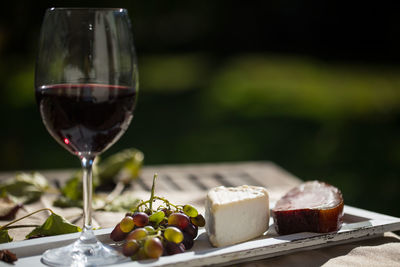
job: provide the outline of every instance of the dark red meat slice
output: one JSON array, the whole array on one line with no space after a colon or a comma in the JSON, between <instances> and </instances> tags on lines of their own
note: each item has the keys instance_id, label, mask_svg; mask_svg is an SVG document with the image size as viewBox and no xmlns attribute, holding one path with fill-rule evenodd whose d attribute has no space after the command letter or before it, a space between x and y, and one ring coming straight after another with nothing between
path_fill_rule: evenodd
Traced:
<instances>
[{"instance_id":1,"label":"dark red meat slice","mask_svg":"<svg viewBox=\"0 0 400 267\"><path fill-rule=\"evenodd\" d=\"M325 183L317 181L306 182L291 190L277 202L275 206L272 210L272 214L277 232L282 235L303 232L312 232L325 233L339 230L343 221L343 210L344 204L342 195L339 189L335 187Z\"/></svg>"}]
</instances>

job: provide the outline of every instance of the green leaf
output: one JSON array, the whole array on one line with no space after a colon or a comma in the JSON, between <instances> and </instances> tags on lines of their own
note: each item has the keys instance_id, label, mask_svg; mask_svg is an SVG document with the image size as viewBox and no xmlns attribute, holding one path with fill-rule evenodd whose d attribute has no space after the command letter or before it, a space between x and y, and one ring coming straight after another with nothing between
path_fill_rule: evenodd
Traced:
<instances>
[{"instance_id":1,"label":"green leaf","mask_svg":"<svg viewBox=\"0 0 400 267\"><path fill-rule=\"evenodd\" d=\"M103 162L99 163L101 158L97 157L93 165L93 190L98 186L110 184L117 179L123 180L125 185L130 182L130 181L138 176L143 160L143 153L136 149L126 149L109 157ZM82 207L83 192L82 185L82 171L78 171L70 178L61 189L62 196L61 196L52 204L59 207ZM136 204L136 199L131 198L129 199L123 198L114 200L113 202L120 202L123 207L119 209L115 204L107 205L104 210L121 211L130 210L131 206L129 208L125 208L132 203Z\"/></svg>"},{"instance_id":2,"label":"green leaf","mask_svg":"<svg viewBox=\"0 0 400 267\"><path fill-rule=\"evenodd\" d=\"M65 185L61 188L61 192L63 196L71 200L82 200L83 195L82 182L80 177L78 175L80 174L76 174L67 181Z\"/></svg>"},{"instance_id":3,"label":"green leaf","mask_svg":"<svg viewBox=\"0 0 400 267\"><path fill-rule=\"evenodd\" d=\"M61 189L61 194L62 194L59 198L54 201L53 205L60 207L83 207L82 201L83 197L82 174L82 170L76 172L69 178L65 184ZM98 165L99 158L96 158L94 162L92 167L93 181L93 190L97 186L99 182L98 175L98 169L97 165Z\"/></svg>"},{"instance_id":4,"label":"green leaf","mask_svg":"<svg viewBox=\"0 0 400 267\"><path fill-rule=\"evenodd\" d=\"M126 149L115 154L109 157L105 160L99 164L99 178L101 184L105 184L116 181L116 179L123 180L125 184L129 183L129 182L138 177L141 167L143 163L144 156L142 152L136 149L132 148L130 149Z\"/></svg>"},{"instance_id":5,"label":"green leaf","mask_svg":"<svg viewBox=\"0 0 400 267\"><path fill-rule=\"evenodd\" d=\"M16 175L16 179L19 181L24 181L28 183L32 183L34 186L43 191L47 189L49 186L47 179L41 174L38 172L34 172L30 174L26 173L19 173Z\"/></svg>"},{"instance_id":6,"label":"green leaf","mask_svg":"<svg viewBox=\"0 0 400 267\"><path fill-rule=\"evenodd\" d=\"M54 206L63 208L72 207L83 207L83 203L82 199L80 200L73 200L64 196L59 196L53 203Z\"/></svg>"},{"instance_id":7,"label":"green leaf","mask_svg":"<svg viewBox=\"0 0 400 267\"><path fill-rule=\"evenodd\" d=\"M1 230L0 231L0 243L5 243L12 242L13 238L9 236L8 231L8 230L3 229Z\"/></svg>"},{"instance_id":8,"label":"green leaf","mask_svg":"<svg viewBox=\"0 0 400 267\"><path fill-rule=\"evenodd\" d=\"M82 170L76 172L69 178L65 184L61 189L62 194L66 197L71 199L72 200L82 200L83 195L82 178L83 175ZM96 158L94 162L92 167L93 183L93 188L94 188L99 184L98 173L98 164L99 158Z\"/></svg>"},{"instance_id":9,"label":"green leaf","mask_svg":"<svg viewBox=\"0 0 400 267\"><path fill-rule=\"evenodd\" d=\"M31 203L38 200L45 191L49 186L46 178L39 173L35 172L31 174L25 173L19 173L13 178L9 179L0 185L0 192L6 192L9 197L18 203L22 203L26 204Z\"/></svg>"},{"instance_id":10,"label":"green leaf","mask_svg":"<svg viewBox=\"0 0 400 267\"><path fill-rule=\"evenodd\" d=\"M135 197L131 194L122 194L114 199L112 202L105 206L104 210L109 211L119 212L123 212L131 210L133 206L134 207L137 206L140 200Z\"/></svg>"},{"instance_id":11,"label":"green leaf","mask_svg":"<svg viewBox=\"0 0 400 267\"><path fill-rule=\"evenodd\" d=\"M81 231L81 228L68 222L68 221L61 216L54 213L53 212L41 226L37 227L26 236L26 238L28 238L36 236L50 236L64 234L79 232Z\"/></svg>"}]
</instances>

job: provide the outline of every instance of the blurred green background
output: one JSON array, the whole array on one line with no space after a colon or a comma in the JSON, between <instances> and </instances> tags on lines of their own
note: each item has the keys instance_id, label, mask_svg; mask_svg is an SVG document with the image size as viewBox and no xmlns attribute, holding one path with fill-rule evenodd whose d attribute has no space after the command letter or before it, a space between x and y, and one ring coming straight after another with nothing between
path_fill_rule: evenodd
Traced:
<instances>
[{"instance_id":1,"label":"blurred green background","mask_svg":"<svg viewBox=\"0 0 400 267\"><path fill-rule=\"evenodd\" d=\"M78 160L58 145L45 130L35 104L33 83L35 59L41 22L46 8L54 6L81 6L126 7L131 15L140 72L140 93L135 117L129 130L106 154L110 154L127 147L135 147L145 152L145 164L157 164L271 160L303 180L320 179L337 186L342 190L347 204L393 215L400 216L400 123L400 27L397 4L352 5L346 2L292 1L182 1L116 1L13 1L0 10L0 114L1 122L0 171L65 168L78 168Z\"/></svg>"}]
</instances>

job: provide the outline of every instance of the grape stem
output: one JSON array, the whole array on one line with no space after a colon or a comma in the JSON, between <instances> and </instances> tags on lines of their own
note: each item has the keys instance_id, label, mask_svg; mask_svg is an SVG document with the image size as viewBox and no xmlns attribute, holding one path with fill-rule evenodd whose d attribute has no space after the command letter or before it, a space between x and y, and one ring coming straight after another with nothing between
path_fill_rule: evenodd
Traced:
<instances>
[{"instance_id":1,"label":"grape stem","mask_svg":"<svg viewBox=\"0 0 400 267\"><path fill-rule=\"evenodd\" d=\"M12 228L17 228L15 227L8 227L11 225L19 221L35 214L44 211L48 211L52 214L54 214L54 213L51 209L47 208L43 208L38 210L37 210L22 217L12 221L2 226L0 226L0 230ZM29 227L31 227L30 225Z\"/></svg>"},{"instance_id":2,"label":"grape stem","mask_svg":"<svg viewBox=\"0 0 400 267\"><path fill-rule=\"evenodd\" d=\"M152 212L152 204L154 200L155 184L156 179L158 176L158 175L156 172L153 177L152 188L151 187L151 192L149 207Z\"/></svg>"},{"instance_id":3,"label":"grape stem","mask_svg":"<svg viewBox=\"0 0 400 267\"><path fill-rule=\"evenodd\" d=\"M134 212L138 211L140 207L144 205L149 204L151 212L153 212L152 208L152 204L155 200L159 200L164 202L167 206L171 206L178 210L180 209L181 205L175 205L170 202L166 199L162 197L154 196L152 196L150 200L144 201L138 204L134 210Z\"/></svg>"},{"instance_id":4,"label":"grape stem","mask_svg":"<svg viewBox=\"0 0 400 267\"><path fill-rule=\"evenodd\" d=\"M41 225L37 225L31 224L33 225L18 225L8 226L6 227L7 231L8 229L21 228L34 227L38 227Z\"/></svg>"},{"instance_id":5,"label":"grape stem","mask_svg":"<svg viewBox=\"0 0 400 267\"><path fill-rule=\"evenodd\" d=\"M179 210L180 205L175 205L171 203L166 199L162 197L159 197L154 195L155 191L155 185L156 179L158 176L158 174L156 172L153 177L153 179L151 191L151 195L149 200L145 201L141 201L136 207L133 211L135 212L139 210L140 207L145 205L148 204L149 204L149 208L151 213L153 213L153 203L155 200L159 200L164 202L168 208L171 206L175 208L177 210Z\"/></svg>"},{"instance_id":6,"label":"grape stem","mask_svg":"<svg viewBox=\"0 0 400 267\"><path fill-rule=\"evenodd\" d=\"M149 238L156 237L160 239L162 242L164 240L163 236L159 233L155 234L146 236L148 237L146 238Z\"/></svg>"}]
</instances>

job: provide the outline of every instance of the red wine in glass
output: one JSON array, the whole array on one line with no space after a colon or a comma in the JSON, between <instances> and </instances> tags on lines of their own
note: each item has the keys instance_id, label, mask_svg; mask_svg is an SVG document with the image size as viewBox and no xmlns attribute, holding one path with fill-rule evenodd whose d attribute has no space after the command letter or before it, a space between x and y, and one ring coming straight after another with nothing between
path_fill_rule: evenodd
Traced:
<instances>
[{"instance_id":1,"label":"red wine in glass","mask_svg":"<svg viewBox=\"0 0 400 267\"><path fill-rule=\"evenodd\" d=\"M61 145L74 154L83 153L89 153L96 155L111 146L126 130L131 120L135 104L136 93L135 88L121 86L98 84L58 84L42 86L36 90L36 96L41 115L44 123L47 129L50 133Z\"/></svg>"},{"instance_id":2,"label":"red wine in glass","mask_svg":"<svg viewBox=\"0 0 400 267\"><path fill-rule=\"evenodd\" d=\"M126 130L132 118L135 105L138 86L138 72L131 25L127 10L120 8L50 8L46 10L41 29L35 75L35 92L41 116L47 130L56 141L79 158L82 168L83 202L83 227L79 238L73 243L63 247L49 249L42 254L42 263L53 266L93 266L114 264L125 259L118 251L102 243L96 238L92 223L92 169L95 158L118 140Z\"/></svg>"}]
</instances>

